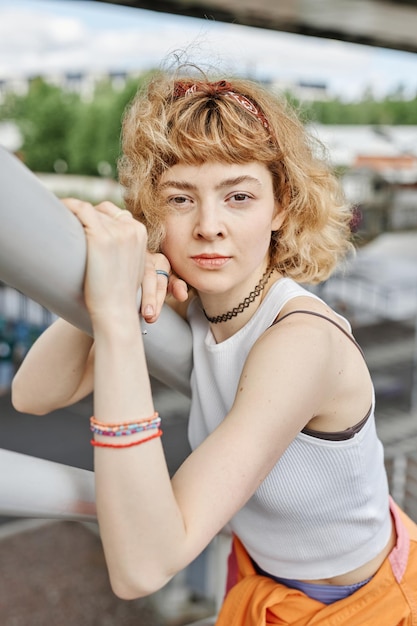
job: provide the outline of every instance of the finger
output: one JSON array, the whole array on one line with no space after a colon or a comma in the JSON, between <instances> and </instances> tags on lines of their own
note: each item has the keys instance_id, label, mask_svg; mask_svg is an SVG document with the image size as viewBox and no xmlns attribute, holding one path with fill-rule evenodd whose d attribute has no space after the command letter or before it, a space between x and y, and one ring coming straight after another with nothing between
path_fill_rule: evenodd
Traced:
<instances>
[{"instance_id":1,"label":"finger","mask_svg":"<svg viewBox=\"0 0 417 626\"><path fill-rule=\"evenodd\" d=\"M161 274L157 274L153 268L149 273L145 273L142 285L142 304L141 313L148 323L152 323L156 321L159 316L167 295L168 289L168 282L165 276Z\"/></svg>"},{"instance_id":2,"label":"finger","mask_svg":"<svg viewBox=\"0 0 417 626\"><path fill-rule=\"evenodd\" d=\"M146 321L151 323L157 320L165 300L168 291L169 277L169 268L165 269L156 267L157 263L167 265L167 259L161 255L156 255L148 254L147 262L142 284L142 299L141 312Z\"/></svg>"},{"instance_id":3,"label":"finger","mask_svg":"<svg viewBox=\"0 0 417 626\"><path fill-rule=\"evenodd\" d=\"M129 221L133 219L133 217L131 213L128 210L120 209L117 214L113 216L114 221L115 220L120 220L118 219L125 220L129 220Z\"/></svg>"},{"instance_id":4,"label":"finger","mask_svg":"<svg viewBox=\"0 0 417 626\"><path fill-rule=\"evenodd\" d=\"M155 319L152 321L156 321L160 314L161 310L166 298L169 288L170 276L168 271L159 269L155 271L157 278L156 301Z\"/></svg>"},{"instance_id":5,"label":"finger","mask_svg":"<svg viewBox=\"0 0 417 626\"><path fill-rule=\"evenodd\" d=\"M153 321L156 311L156 298L158 275L156 274L154 264L147 259L144 273L142 281L142 291L141 314L147 322Z\"/></svg>"},{"instance_id":6,"label":"finger","mask_svg":"<svg viewBox=\"0 0 417 626\"><path fill-rule=\"evenodd\" d=\"M68 208L73 212L75 212L81 208L85 206L87 206L93 209L93 205L89 202L85 201L75 198L69 197L71 198L61 198L61 202Z\"/></svg>"},{"instance_id":7,"label":"finger","mask_svg":"<svg viewBox=\"0 0 417 626\"><path fill-rule=\"evenodd\" d=\"M95 207L98 212L102 215L108 216L109 218L118 219L123 217L123 219L128 218L132 218L132 214L127 209L123 209L113 203L108 201L104 201L99 204Z\"/></svg>"},{"instance_id":8,"label":"finger","mask_svg":"<svg viewBox=\"0 0 417 626\"><path fill-rule=\"evenodd\" d=\"M124 209L121 209L111 203L106 203L107 205L102 204L95 207L97 215L99 216L102 223L104 225L112 232L116 233L122 231L126 228L131 228L133 224L138 224L129 211Z\"/></svg>"},{"instance_id":9,"label":"finger","mask_svg":"<svg viewBox=\"0 0 417 626\"><path fill-rule=\"evenodd\" d=\"M91 224L95 222L96 216L96 212L93 205L88 202L73 198L67 198L62 200L65 205L79 220L84 227Z\"/></svg>"},{"instance_id":10,"label":"finger","mask_svg":"<svg viewBox=\"0 0 417 626\"><path fill-rule=\"evenodd\" d=\"M181 302L185 302L188 298L189 295L188 286L186 282L175 275L171 275L170 279L169 288L169 292L177 301Z\"/></svg>"},{"instance_id":11,"label":"finger","mask_svg":"<svg viewBox=\"0 0 417 626\"><path fill-rule=\"evenodd\" d=\"M169 261L165 255L161 253L155 253L153 256L153 260L155 271L157 275L156 305L155 315L153 321L157 320L159 316L169 290L170 280L170 265Z\"/></svg>"}]
</instances>

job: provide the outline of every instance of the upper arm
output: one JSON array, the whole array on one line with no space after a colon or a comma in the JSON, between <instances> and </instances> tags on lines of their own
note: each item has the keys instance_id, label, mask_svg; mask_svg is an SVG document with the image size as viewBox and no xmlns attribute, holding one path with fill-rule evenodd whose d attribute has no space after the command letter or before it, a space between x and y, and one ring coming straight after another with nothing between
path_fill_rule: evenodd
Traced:
<instances>
[{"instance_id":1,"label":"upper arm","mask_svg":"<svg viewBox=\"0 0 417 626\"><path fill-rule=\"evenodd\" d=\"M89 353L85 366L84 371L81 377L78 385L73 394L63 403L62 407L73 405L87 396L93 391L94 381L94 344Z\"/></svg>"},{"instance_id":2,"label":"upper arm","mask_svg":"<svg viewBox=\"0 0 417 626\"><path fill-rule=\"evenodd\" d=\"M247 501L274 466L291 442L319 408L327 391L323 383L328 369L328 360L325 351L318 349L321 332L314 333L303 320L285 328L272 328L259 339L251 351L244 366L233 406L227 416L218 427L189 457L174 477L173 486L188 527L195 532L193 547L197 553L230 519Z\"/></svg>"},{"instance_id":3,"label":"upper arm","mask_svg":"<svg viewBox=\"0 0 417 626\"><path fill-rule=\"evenodd\" d=\"M233 406L225 421L230 421L242 446L247 446L253 468L252 483L248 480L246 498L250 497L255 489L271 470L290 443L320 409L328 394L328 380L331 358L326 347L326 330L320 329L300 318L281 327L272 327L261 336L248 356L239 381Z\"/></svg>"},{"instance_id":4,"label":"upper arm","mask_svg":"<svg viewBox=\"0 0 417 626\"><path fill-rule=\"evenodd\" d=\"M72 404L91 392L93 384L93 354L92 349L93 341L91 337L62 319L58 319L44 331L31 347L17 371L12 382L12 399L13 405L18 411L38 415L42 415L58 408Z\"/></svg>"}]
</instances>

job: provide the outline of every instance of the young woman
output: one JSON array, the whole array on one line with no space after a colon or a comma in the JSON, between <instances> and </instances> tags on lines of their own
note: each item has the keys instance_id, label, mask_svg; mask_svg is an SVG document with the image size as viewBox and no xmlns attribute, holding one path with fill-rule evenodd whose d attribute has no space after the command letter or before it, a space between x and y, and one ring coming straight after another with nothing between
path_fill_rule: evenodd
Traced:
<instances>
[{"instance_id":1,"label":"young woman","mask_svg":"<svg viewBox=\"0 0 417 626\"><path fill-rule=\"evenodd\" d=\"M188 565L227 523L234 534L226 599L217 621L220 626L267 624L382 624L392 626L417 623L417 530L389 498L381 445L375 432L373 387L364 359L347 322L300 284L324 281L350 248L350 212L342 200L336 180L297 118L283 103L254 83L238 80L211 82L204 77L157 77L136 97L125 118L120 171L128 212L106 202L97 207L73 200L67 204L83 225L89 248L84 294L94 330L94 341L60 319L36 343L14 380L13 398L16 408L38 414L76 401L94 389L93 437L98 518L113 590L124 599L153 593ZM189 437L193 452L170 480L160 440L160 419L154 408L136 299L138 286L142 285L141 314L149 324L157 319L168 288L170 304L190 323L193 340Z\"/></svg>"}]
</instances>

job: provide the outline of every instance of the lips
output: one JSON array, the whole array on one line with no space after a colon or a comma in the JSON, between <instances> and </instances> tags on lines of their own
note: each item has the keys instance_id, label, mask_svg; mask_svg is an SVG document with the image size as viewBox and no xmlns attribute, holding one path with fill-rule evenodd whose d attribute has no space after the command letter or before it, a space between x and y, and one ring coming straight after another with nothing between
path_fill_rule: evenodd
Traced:
<instances>
[{"instance_id":1,"label":"lips","mask_svg":"<svg viewBox=\"0 0 417 626\"><path fill-rule=\"evenodd\" d=\"M231 257L219 255L214 253L209 254L201 254L193 256L192 259L199 267L207 269L215 269L220 268L227 264Z\"/></svg>"}]
</instances>

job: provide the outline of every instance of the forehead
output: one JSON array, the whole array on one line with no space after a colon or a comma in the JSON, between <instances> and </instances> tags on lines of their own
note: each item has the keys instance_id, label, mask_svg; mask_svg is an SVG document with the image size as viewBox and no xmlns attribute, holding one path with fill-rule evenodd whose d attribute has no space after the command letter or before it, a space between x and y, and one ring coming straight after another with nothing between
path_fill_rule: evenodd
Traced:
<instances>
[{"instance_id":1,"label":"forehead","mask_svg":"<svg viewBox=\"0 0 417 626\"><path fill-rule=\"evenodd\" d=\"M217 162L208 162L200 165L191 165L179 163L166 170L162 175L159 182L161 188L182 182L191 185L205 185L210 184L216 186L224 186L227 182L234 183L245 183L259 185L263 187L272 183L272 175L268 169L264 164L256 162L237 164L232 164Z\"/></svg>"}]
</instances>

